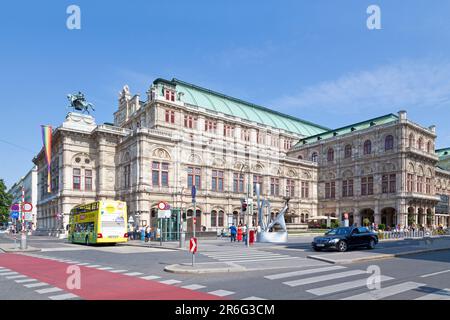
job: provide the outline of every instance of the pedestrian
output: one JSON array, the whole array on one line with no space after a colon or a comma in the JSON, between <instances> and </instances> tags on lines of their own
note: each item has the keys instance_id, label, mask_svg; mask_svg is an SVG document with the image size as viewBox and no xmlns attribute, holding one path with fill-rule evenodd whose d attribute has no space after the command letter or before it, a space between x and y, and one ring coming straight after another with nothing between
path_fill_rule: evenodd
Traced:
<instances>
[{"instance_id":1,"label":"pedestrian","mask_svg":"<svg viewBox=\"0 0 450 320\"><path fill-rule=\"evenodd\" d=\"M243 225L242 229L243 237L243 242L246 243L247 241L247 225Z\"/></svg>"},{"instance_id":2,"label":"pedestrian","mask_svg":"<svg viewBox=\"0 0 450 320\"><path fill-rule=\"evenodd\" d=\"M236 237L237 231L236 227L233 222L233 224L229 227L230 231L230 234L231 242L236 242Z\"/></svg>"},{"instance_id":3,"label":"pedestrian","mask_svg":"<svg viewBox=\"0 0 450 320\"><path fill-rule=\"evenodd\" d=\"M145 229L145 242L148 242L149 241L151 229L149 225L147 225Z\"/></svg>"},{"instance_id":4,"label":"pedestrian","mask_svg":"<svg viewBox=\"0 0 450 320\"><path fill-rule=\"evenodd\" d=\"M243 239L243 232L242 227L243 226L239 225L237 231L237 238L238 242L241 242Z\"/></svg>"}]
</instances>

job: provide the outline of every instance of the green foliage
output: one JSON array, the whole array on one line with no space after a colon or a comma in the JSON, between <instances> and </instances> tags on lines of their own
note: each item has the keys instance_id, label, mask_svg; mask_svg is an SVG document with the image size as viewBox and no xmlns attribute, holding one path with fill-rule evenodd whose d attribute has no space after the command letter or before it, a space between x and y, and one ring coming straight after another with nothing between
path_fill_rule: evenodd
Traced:
<instances>
[{"instance_id":1,"label":"green foliage","mask_svg":"<svg viewBox=\"0 0 450 320\"><path fill-rule=\"evenodd\" d=\"M379 224L378 227L379 230L384 230L382 231L386 230L386 225L384 224Z\"/></svg>"},{"instance_id":2,"label":"green foliage","mask_svg":"<svg viewBox=\"0 0 450 320\"><path fill-rule=\"evenodd\" d=\"M363 221L364 226L370 226L371 223L369 219L367 218L366 217Z\"/></svg>"},{"instance_id":3,"label":"green foliage","mask_svg":"<svg viewBox=\"0 0 450 320\"><path fill-rule=\"evenodd\" d=\"M6 186L3 180L4 179L0 179L0 223L3 223L8 221L9 217L9 209L12 203L12 197L11 195L7 193Z\"/></svg>"},{"instance_id":4,"label":"green foliage","mask_svg":"<svg viewBox=\"0 0 450 320\"><path fill-rule=\"evenodd\" d=\"M338 221L336 220L334 221L332 221L331 224L331 228L338 228L340 225Z\"/></svg>"}]
</instances>

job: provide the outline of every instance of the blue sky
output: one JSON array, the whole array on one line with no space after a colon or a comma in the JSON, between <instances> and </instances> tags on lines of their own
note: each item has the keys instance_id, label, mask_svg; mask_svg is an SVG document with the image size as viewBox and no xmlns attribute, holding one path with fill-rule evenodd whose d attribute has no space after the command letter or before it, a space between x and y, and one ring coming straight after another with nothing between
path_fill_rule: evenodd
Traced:
<instances>
[{"instance_id":1,"label":"blue sky","mask_svg":"<svg viewBox=\"0 0 450 320\"><path fill-rule=\"evenodd\" d=\"M64 0L26 1L16 0L2 3L0 7L0 88L1 95L0 176L10 186L33 166L31 160L41 147L40 124L61 125L67 112L66 94L81 90L96 107L97 123L112 122L119 90L127 83L132 92L144 95L152 81L158 77L170 79L174 77L275 109L329 127L338 127L404 109L408 110L408 117L424 126L437 125L439 147L450 146L450 18L450 2L446 0L420 1L311 0L275 1L254 0L240 1L181 0L161 1L98 1ZM81 30L67 30L66 25L66 7L76 3L81 9ZM367 6L377 4L381 7L382 30L367 30Z\"/></svg>"}]
</instances>

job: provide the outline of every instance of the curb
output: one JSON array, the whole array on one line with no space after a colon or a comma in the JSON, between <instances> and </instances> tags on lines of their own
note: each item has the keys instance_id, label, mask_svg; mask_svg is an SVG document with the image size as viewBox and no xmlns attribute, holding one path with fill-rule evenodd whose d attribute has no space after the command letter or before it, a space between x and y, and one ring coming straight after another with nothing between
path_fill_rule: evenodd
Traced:
<instances>
[{"instance_id":1,"label":"curb","mask_svg":"<svg viewBox=\"0 0 450 320\"><path fill-rule=\"evenodd\" d=\"M375 260L380 260L387 259L404 256L425 253L443 251L450 250L450 246L445 248L426 249L410 251L401 253L391 254L381 254L377 256L342 260L334 260L319 256L313 256L309 255L307 258L320 261L326 262L332 264L350 264L360 262Z\"/></svg>"},{"instance_id":2,"label":"curb","mask_svg":"<svg viewBox=\"0 0 450 320\"><path fill-rule=\"evenodd\" d=\"M22 249L10 249L0 248L0 251L4 253L22 253L35 252L39 252L43 250L38 248L37 248L21 250Z\"/></svg>"},{"instance_id":3,"label":"curb","mask_svg":"<svg viewBox=\"0 0 450 320\"><path fill-rule=\"evenodd\" d=\"M217 273L243 272L248 271L245 267L235 266L229 265L231 266L226 267L214 268L208 268L190 269L192 270L186 269L180 269L180 267L184 267L185 266L179 264L175 264L173 265L165 266L164 271L171 273L186 274L196 274Z\"/></svg>"}]
</instances>

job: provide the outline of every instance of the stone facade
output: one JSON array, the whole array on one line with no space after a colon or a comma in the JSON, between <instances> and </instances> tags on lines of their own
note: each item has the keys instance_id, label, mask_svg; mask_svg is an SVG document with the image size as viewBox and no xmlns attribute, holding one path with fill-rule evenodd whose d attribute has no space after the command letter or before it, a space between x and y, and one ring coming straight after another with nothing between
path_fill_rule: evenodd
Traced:
<instances>
[{"instance_id":1,"label":"stone facade","mask_svg":"<svg viewBox=\"0 0 450 320\"><path fill-rule=\"evenodd\" d=\"M424 128L406 119L406 112L374 119L367 128L360 124L345 130L330 131L326 128L182 82L157 79L148 91L146 101L141 101L140 96L131 94L126 85L119 95L119 108L114 114L114 124L97 125L92 117L69 112L64 124L53 131L52 168L52 193L46 193L46 166L43 149L34 160L38 168L38 228L44 231L62 229L67 224L70 209L77 204L104 199L122 200L127 202L129 213L139 225L156 224L157 203L164 201L183 212L183 218L189 221L195 211L191 199L191 185L197 186L196 208L197 229L220 230L231 222L256 224L256 214L245 216L241 214L241 199L254 198L254 184L260 183L262 196L271 202L273 216L280 212L285 197L291 198L287 221L290 228L305 227L307 222L315 217L333 215L342 220L343 213L349 213L354 223L361 224L365 217L377 223L393 224L426 223L429 214L432 224L448 224L448 213L440 216L437 222L434 209L441 199L437 194L436 181L446 181L446 193L450 188L448 182L449 172L435 167L439 159L434 150L436 134L434 128ZM367 140L371 142L370 153L364 154L368 147ZM386 138L393 139L386 150ZM64 217L63 221L55 218L60 212ZM328 160L330 148L334 153L332 159ZM344 183L346 192L343 196Z\"/></svg>"}]
</instances>

